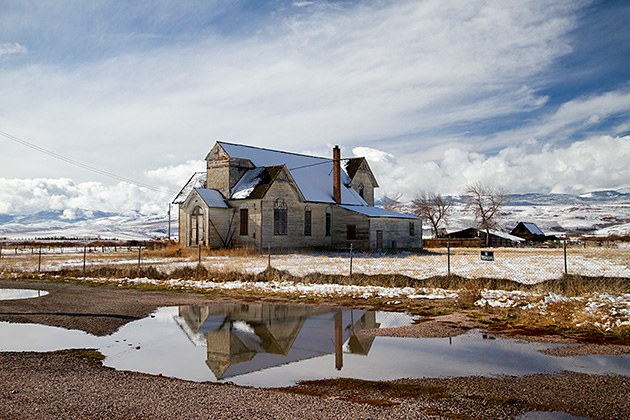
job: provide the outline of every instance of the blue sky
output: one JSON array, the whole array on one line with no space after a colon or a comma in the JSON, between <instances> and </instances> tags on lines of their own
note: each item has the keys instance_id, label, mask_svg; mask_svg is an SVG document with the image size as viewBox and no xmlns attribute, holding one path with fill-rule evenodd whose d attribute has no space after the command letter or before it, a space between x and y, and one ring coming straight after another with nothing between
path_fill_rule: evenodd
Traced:
<instances>
[{"instance_id":1,"label":"blue sky","mask_svg":"<svg viewBox=\"0 0 630 420\"><path fill-rule=\"evenodd\" d=\"M344 156L366 155L380 183L380 194L403 194L406 200L422 189L456 195L473 181L515 192L582 192L630 187L630 9L628 1L451 1L445 0L385 1L54 1L0 1L0 131L85 164L122 176L175 191L196 170L204 170L203 159L216 140L329 156L334 144L340 144ZM78 168L0 136L0 213L47 209L70 210L75 209L162 211L170 197Z\"/></svg>"}]
</instances>

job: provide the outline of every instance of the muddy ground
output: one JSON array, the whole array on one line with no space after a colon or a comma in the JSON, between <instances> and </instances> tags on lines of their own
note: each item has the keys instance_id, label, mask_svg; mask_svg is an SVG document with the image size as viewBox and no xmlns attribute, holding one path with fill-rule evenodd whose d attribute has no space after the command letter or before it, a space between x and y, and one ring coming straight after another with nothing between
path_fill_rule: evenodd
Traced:
<instances>
[{"instance_id":1,"label":"muddy ground","mask_svg":"<svg viewBox=\"0 0 630 420\"><path fill-rule=\"evenodd\" d=\"M60 418L103 419L220 418L369 419L406 418L509 419L530 411L557 411L598 419L626 419L630 417L630 377L590 375L565 372L553 375L542 374L519 377L477 377L401 380L394 383L370 383L363 381L314 382L283 389L259 389L212 383L201 383L115 370L104 366L91 353L72 352L33 353L0 352L0 419L56 419ZM95 335L108 335L127 323L147 316L159 306L200 305L231 301L220 296L87 286L68 283L54 283L0 280L0 288L23 288L48 290L49 294L41 298L0 301L0 321L36 323L82 330ZM462 313L454 313L412 326L397 329L366 331L370 334L419 337L440 337L456 335L480 326ZM618 354L628 352L627 346L592 345L579 348L581 352ZM550 336L523 339L557 341L563 338Z\"/></svg>"}]
</instances>

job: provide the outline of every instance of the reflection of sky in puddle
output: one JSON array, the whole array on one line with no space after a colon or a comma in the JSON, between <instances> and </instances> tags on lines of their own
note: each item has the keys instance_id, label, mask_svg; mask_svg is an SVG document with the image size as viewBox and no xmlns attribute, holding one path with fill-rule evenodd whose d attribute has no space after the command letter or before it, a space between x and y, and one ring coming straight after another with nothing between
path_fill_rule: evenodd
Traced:
<instances>
[{"instance_id":1,"label":"reflection of sky in puddle","mask_svg":"<svg viewBox=\"0 0 630 420\"><path fill-rule=\"evenodd\" d=\"M400 326L412 322L408 315L347 309L252 304L222 306L161 308L150 317L126 324L110 337L97 337L81 332L40 325L0 323L0 351L49 351L67 348L96 348L106 356L104 364L119 369L171 376L194 381L208 381L223 380L245 385L262 386L285 386L299 380L338 377L350 377L374 380L387 380L408 377L434 377L480 375L519 375L566 370L587 373L606 373L630 375L630 357L604 356L556 357L542 354L537 351L552 346L499 338L487 340L482 333L473 331L459 337L416 339L410 338L366 337L359 332L364 328Z\"/></svg>"},{"instance_id":2,"label":"reflection of sky in puddle","mask_svg":"<svg viewBox=\"0 0 630 420\"><path fill-rule=\"evenodd\" d=\"M0 289L0 300L26 299L31 298L35 298L47 295L49 292L42 290L20 289Z\"/></svg>"}]
</instances>

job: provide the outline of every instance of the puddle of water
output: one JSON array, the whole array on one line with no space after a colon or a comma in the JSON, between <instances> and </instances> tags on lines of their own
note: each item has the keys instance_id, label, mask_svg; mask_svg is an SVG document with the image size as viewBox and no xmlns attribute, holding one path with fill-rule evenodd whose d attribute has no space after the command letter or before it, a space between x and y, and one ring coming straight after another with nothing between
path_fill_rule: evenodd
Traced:
<instances>
[{"instance_id":1,"label":"puddle of water","mask_svg":"<svg viewBox=\"0 0 630 420\"><path fill-rule=\"evenodd\" d=\"M592 355L573 357L559 357L542 354L538 350L554 346L549 344L529 343L503 338L491 339L475 330L454 338L411 338L367 337L360 332L364 329L409 325L414 320L406 314L345 309L261 304L195 306L161 308L150 317L127 324L109 337L94 337L86 333L39 325L0 323L1 351L43 351L81 347L98 348L106 357L103 364L114 368L175 377L196 381L226 381L259 387L288 386L300 380L345 377L373 380L385 380L405 378L481 375L522 375L534 373L549 373L565 370L585 373L630 375L630 357Z\"/></svg>"},{"instance_id":2,"label":"puddle of water","mask_svg":"<svg viewBox=\"0 0 630 420\"><path fill-rule=\"evenodd\" d=\"M0 289L0 300L26 299L31 298L35 298L47 295L49 292L42 290L20 289Z\"/></svg>"}]
</instances>

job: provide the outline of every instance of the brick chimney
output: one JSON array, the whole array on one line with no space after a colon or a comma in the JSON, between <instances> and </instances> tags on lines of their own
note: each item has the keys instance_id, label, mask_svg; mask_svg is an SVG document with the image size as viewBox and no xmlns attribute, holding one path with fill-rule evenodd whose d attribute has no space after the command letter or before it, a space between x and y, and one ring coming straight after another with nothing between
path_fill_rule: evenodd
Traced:
<instances>
[{"instance_id":1,"label":"brick chimney","mask_svg":"<svg viewBox=\"0 0 630 420\"><path fill-rule=\"evenodd\" d=\"M340 148L336 145L333 149L333 198L336 204L341 204L341 172L340 165L341 155Z\"/></svg>"}]
</instances>

